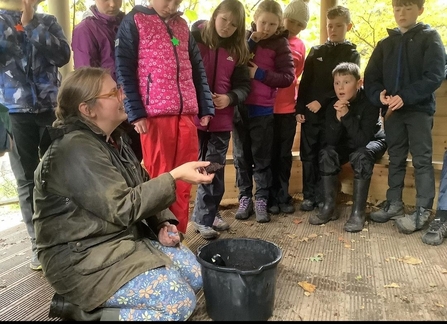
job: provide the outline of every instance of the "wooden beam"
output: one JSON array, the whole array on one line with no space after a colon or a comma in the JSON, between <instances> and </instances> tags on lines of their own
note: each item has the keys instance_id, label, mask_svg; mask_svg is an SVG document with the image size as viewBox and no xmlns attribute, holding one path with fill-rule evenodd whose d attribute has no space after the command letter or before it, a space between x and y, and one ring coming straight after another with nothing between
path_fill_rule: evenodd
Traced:
<instances>
[{"instance_id":1,"label":"wooden beam","mask_svg":"<svg viewBox=\"0 0 447 324\"><path fill-rule=\"evenodd\" d=\"M64 32L71 50L72 32L70 14L70 3L69 5L70 0L47 0L48 5L49 13L55 16L58 22L61 26ZM59 69L63 77L73 70L73 65L72 54L70 60L66 65Z\"/></svg>"},{"instance_id":2,"label":"wooden beam","mask_svg":"<svg viewBox=\"0 0 447 324\"><path fill-rule=\"evenodd\" d=\"M338 0L321 0L320 9L320 44L324 44L326 42L328 35L327 37L326 20L326 16L328 9L332 8L338 4Z\"/></svg>"}]
</instances>

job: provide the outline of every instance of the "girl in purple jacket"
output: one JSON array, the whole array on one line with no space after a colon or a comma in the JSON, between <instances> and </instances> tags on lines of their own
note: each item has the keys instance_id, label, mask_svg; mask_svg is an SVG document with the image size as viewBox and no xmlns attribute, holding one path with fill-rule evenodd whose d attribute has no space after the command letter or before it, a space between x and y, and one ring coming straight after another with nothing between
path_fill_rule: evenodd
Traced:
<instances>
[{"instance_id":1,"label":"girl in purple jacket","mask_svg":"<svg viewBox=\"0 0 447 324\"><path fill-rule=\"evenodd\" d=\"M251 90L243 105L239 105L234 117L233 140L233 152L236 171L236 179L239 192L239 208L234 218L242 220L248 219L253 212L254 207L257 222L261 223L270 222L270 217L267 212L267 202L272 181L272 175L270 167L273 133L273 109L276 96L277 88L285 88L291 85L294 80L294 64L287 38L288 32L284 32L281 6L275 0L264 0L258 6L254 14L254 22L248 36L248 42L252 58L249 64L249 70L251 81ZM253 182L253 177L256 184L255 199L254 205L252 200Z\"/></svg>"},{"instance_id":2,"label":"girl in purple jacket","mask_svg":"<svg viewBox=\"0 0 447 324\"><path fill-rule=\"evenodd\" d=\"M247 63L249 58L249 52L245 37L245 10L241 2L237 0L224 0L215 9L209 21L197 21L192 28L192 33L198 45L203 61L209 86L212 93L214 105L216 109L214 117L207 126L201 126L198 116L194 119L198 129L199 147L199 159L214 162L225 165L227 152L233 126L232 122L235 106L243 102L249 93L250 81ZM228 230L229 226L222 218L218 210L219 205L221 201L225 190L224 173L224 167L216 172L212 184L198 185L192 218L196 229L204 239L212 239L218 236L218 231Z\"/></svg>"}]
</instances>

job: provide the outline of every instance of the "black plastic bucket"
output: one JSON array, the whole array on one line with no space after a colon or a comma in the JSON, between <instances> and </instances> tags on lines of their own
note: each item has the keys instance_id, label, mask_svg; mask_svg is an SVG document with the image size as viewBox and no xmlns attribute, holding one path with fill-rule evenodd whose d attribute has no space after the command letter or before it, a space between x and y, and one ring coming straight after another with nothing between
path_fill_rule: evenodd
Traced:
<instances>
[{"instance_id":1,"label":"black plastic bucket","mask_svg":"<svg viewBox=\"0 0 447 324\"><path fill-rule=\"evenodd\" d=\"M239 238L237 239L219 239L198 248L197 258L201 266L203 281L203 287L206 304L207 313L214 321L261 321L268 320L273 313L275 297L277 266L282 257L282 250L275 244L261 239ZM213 264L211 258L216 254L221 254L226 266L218 266Z\"/></svg>"}]
</instances>

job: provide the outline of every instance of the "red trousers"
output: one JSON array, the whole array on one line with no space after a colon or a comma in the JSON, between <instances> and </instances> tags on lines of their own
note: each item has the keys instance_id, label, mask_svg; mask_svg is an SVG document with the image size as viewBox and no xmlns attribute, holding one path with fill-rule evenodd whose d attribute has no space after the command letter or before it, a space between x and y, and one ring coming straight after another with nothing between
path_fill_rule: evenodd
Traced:
<instances>
[{"instance_id":1,"label":"red trousers","mask_svg":"<svg viewBox=\"0 0 447 324\"><path fill-rule=\"evenodd\" d=\"M143 156L143 163L151 178L170 171L183 163L198 160L198 141L197 128L193 121L193 116L185 115L179 116L168 116L152 117L147 119L147 134L140 134ZM176 200L170 207L170 209L179 221L177 227L180 232L186 233L187 226L189 219L189 209L190 193L192 185L180 180L176 180Z\"/></svg>"}]
</instances>

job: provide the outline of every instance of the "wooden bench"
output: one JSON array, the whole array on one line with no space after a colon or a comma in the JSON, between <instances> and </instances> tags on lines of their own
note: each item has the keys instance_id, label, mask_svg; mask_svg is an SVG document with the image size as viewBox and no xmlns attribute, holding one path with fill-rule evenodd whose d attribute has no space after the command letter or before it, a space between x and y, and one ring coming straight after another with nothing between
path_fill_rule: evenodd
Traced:
<instances>
[{"instance_id":1,"label":"wooden bench","mask_svg":"<svg viewBox=\"0 0 447 324\"><path fill-rule=\"evenodd\" d=\"M442 167L443 157L447 147L447 81L444 81L442 86L435 92L437 109L434 118L434 124L432 132L433 144L433 164L435 171L435 181L436 195L433 208L436 208L440 174ZM376 163L369 191L369 201L373 203L384 200L386 197L389 160L386 154L382 159ZM300 130L300 124L298 124L295 138L292 150L292 168L289 189L291 195L302 192L302 179L301 164L299 152ZM225 179L226 187L224 197L224 201L237 202L238 192L236 185L236 178L233 158L232 153L232 142L231 140L226 160ZM414 186L414 170L412 164L411 155L407 160L407 168L404 187L403 196L404 203L408 205L414 205L416 193ZM345 164L340 175L340 180L342 184L342 191L348 194L352 194L353 184L353 173L349 164ZM193 187L191 201L195 200L195 190Z\"/></svg>"}]
</instances>

